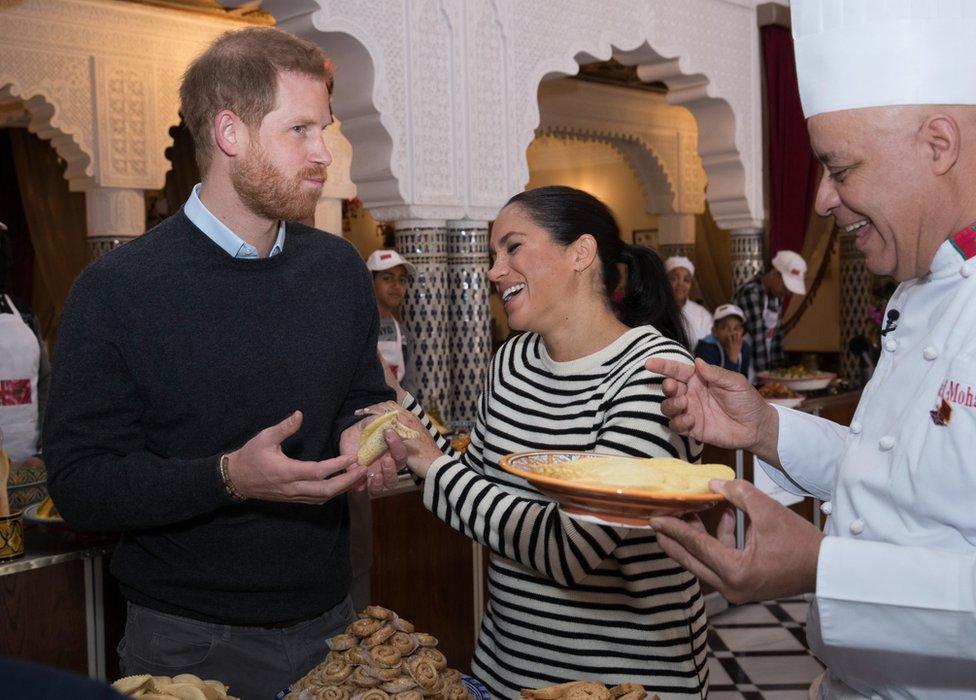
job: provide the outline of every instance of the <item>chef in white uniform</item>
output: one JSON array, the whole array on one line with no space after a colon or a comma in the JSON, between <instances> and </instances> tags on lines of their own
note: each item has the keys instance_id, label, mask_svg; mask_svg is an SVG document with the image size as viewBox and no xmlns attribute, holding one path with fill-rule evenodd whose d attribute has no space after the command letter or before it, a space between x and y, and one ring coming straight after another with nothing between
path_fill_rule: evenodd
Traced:
<instances>
[{"instance_id":1,"label":"chef in white uniform","mask_svg":"<svg viewBox=\"0 0 976 700\"><path fill-rule=\"evenodd\" d=\"M815 592L807 627L808 643L828 669L816 691L821 698L976 698L976 230L976 53L976 2L864 2L857 0L792 0L791 9L800 92L814 150L825 167L815 209L853 233L872 273L891 275L902 282L889 303L880 361L849 427L763 402L741 376L702 364L690 369L651 360L647 368L666 375L664 408L674 430L720 446L746 448L764 460L762 468L785 489L822 498L828 519L825 534L743 481L712 485L749 514L751 523L744 551L734 549L733 519L726 513L714 539L694 522L672 518L651 519L666 552L736 602Z\"/></svg>"}]
</instances>

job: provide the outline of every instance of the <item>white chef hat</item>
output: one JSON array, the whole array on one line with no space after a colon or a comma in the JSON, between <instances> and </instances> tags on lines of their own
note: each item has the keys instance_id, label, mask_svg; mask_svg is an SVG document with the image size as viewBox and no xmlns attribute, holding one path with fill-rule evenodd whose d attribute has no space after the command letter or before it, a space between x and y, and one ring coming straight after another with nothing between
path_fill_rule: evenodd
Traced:
<instances>
[{"instance_id":1,"label":"white chef hat","mask_svg":"<svg viewBox=\"0 0 976 700\"><path fill-rule=\"evenodd\" d=\"M664 264L666 272L668 272L679 267L687 269L693 277L695 273L695 266L689 258L682 256L670 256L665 260Z\"/></svg>"},{"instance_id":2,"label":"white chef hat","mask_svg":"<svg viewBox=\"0 0 976 700\"><path fill-rule=\"evenodd\" d=\"M374 272L386 270L400 265L404 266L410 275L416 275L416 269L414 265L402 257L399 253L394 250L375 250L368 258L366 262L367 267L370 271Z\"/></svg>"},{"instance_id":3,"label":"white chef hat","mask_svg":"<svg viewBox=\"0 0 976 700\"><path fill-rule=\"evenodd\" d=\"M804 115L809 118L819 113L877 106L925 104L976 104L976 51L970 50L976 43L976 3L971 0L791 0L791 19L799 89Z\"/></svg>"}]
</instances>

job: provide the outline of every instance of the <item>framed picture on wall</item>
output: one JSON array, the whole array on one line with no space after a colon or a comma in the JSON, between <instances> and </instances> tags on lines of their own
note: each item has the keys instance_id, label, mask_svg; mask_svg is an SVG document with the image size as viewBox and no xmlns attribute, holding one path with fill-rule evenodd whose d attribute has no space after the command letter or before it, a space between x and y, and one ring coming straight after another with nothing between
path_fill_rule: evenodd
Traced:
<instances>
[{"instance_id":1,"label":"framed picture on wall","mask_svg":"<svg viewBox=\"0 0 976 700\"><path fill-rule=\"evenodd\" d=\"M656 251L658 250L658 228L649 228L647 229L634 229L632 232L632 244L650 248Z\"/></svg>"}]
</instances>

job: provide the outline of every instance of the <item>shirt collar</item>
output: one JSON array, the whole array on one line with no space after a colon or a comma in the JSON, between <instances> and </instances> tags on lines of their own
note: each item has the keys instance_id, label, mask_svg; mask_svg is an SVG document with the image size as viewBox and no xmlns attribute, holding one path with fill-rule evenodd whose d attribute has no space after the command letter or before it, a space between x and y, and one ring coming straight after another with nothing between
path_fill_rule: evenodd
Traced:
<instances>
[{"instance_id":1,"label":"shirt collar","mask_svg":"<svg viewBox=\"0 0 976 700\"><path fill-rule=\"evenodd\" d=\"M209 238L226 252L234 258L255 259L259 257L257 249L244 241L208 210L199 197L200 183L196 183L184 207L184 212L191 222ZM276 256L282 252L285 235L285 221L279 221L277 238L268 257Z\"/></svg>"}]
</instances>

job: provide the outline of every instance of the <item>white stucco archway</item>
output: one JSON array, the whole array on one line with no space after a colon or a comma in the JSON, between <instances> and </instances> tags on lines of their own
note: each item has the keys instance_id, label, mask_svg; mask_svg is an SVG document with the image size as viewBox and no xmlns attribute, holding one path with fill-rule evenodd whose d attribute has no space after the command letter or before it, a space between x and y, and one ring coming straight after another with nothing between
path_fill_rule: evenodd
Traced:
<instances>
[{"instance_id":1,"label":"white stucco archway","mask_svg":"<svg viewBox=\"0 0 976 700\"><path fill-rule=\"evenodd\" d=\"M338 57L336 108L354 148L353 172L363 201L379 218L398 220L490 219L509 196L521 190L529 178L524 154L540 123L537 89L545 79L576 73L580 63L613 58L636 67L643 80L661 80L669 86L668 101L689 108L699 124L698 155L709 180L708 199L714 218L726 228L759 227L763 220L759 48L755 3L751 0L674 0L651 3L639 0L593 3L586 0L566 0L558 6L512 0L413 0L396 4L378 0L265 0L263 5L285 29L318 43L329 53Z\"/></svg>"}]
</instances>

